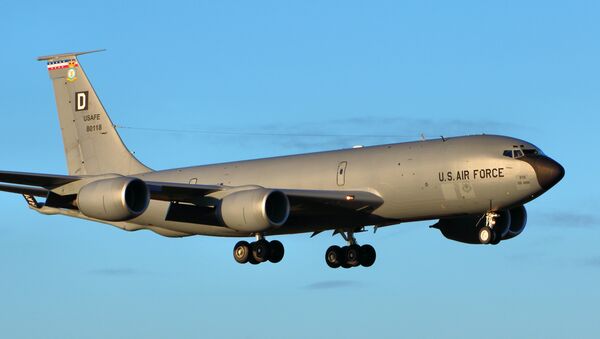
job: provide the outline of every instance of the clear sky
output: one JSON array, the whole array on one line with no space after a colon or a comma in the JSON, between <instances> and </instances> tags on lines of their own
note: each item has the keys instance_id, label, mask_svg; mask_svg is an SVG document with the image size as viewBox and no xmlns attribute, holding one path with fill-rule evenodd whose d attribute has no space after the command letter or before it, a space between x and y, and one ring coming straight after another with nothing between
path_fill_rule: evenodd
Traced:
<instances>
[{"instance_id":1,"label":"clear sky","mask_svg":"<svg viewBox=\"0 0 600 339\"><path fill-rule=\"evenodd\" d=\"M342 238L328 234L279 237L286 247L286 256L280 265L236 265L231 254L236 239L201 237L169 239L144 231L129 233L111 227L58 216L46 217L29 210L22 196L0 193L0 338L303 338L370 337L393 338L597 338L600 332L600 246L598 131L600 124L600 6L597 1L129 1L60 2L5 1L0 4L0 64L0 169L63 174L67 172L52 90L44 64L34 61L38 55L103 48L109 51L79 58L115 123L127 127L179 130L166 132L121 128L121 137L143 162L156 169L418 139L421 133L428 137L483 133L505 134L529 140L565 166L567 175L552 191L527 205L530 223L522 235L498 246L471 246L447 240L427 222L399 225L359 235L358 241L376 246L379 258L371 269L331 270L324 263L324 250L333 243L342 245ZM205 134L207 130L220 132L363 135L359 137L297 137Z\"/></svg>"}]
</instances>

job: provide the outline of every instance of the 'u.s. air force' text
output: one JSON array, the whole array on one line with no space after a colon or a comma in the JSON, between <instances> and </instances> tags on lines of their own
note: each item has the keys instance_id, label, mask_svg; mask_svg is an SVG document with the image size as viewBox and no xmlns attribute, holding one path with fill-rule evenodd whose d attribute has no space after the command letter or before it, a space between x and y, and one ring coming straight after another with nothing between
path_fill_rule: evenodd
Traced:
<instances>
[{"instance_id":1,"label":"'u.s. air force' text","mask_svg":"<svg viewBox=\"0 0 600 339\"><path fill-rule=\"evenodd\" d=\"M504 168L488 168L486 169L460 170L456 171L439 172L438 174L440 182L448 181L452 181L473 180L481 179L504 178Z\"/></svg>"}]
</instances>

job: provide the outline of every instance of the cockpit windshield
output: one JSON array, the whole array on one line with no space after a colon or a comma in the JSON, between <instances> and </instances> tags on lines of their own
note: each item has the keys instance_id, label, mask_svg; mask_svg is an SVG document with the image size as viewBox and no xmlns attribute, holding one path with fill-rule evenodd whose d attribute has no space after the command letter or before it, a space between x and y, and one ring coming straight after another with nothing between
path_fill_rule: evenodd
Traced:
<instances>
[{"instance_id":1,"label":"cockpit windshield","mask_svg":"<svg viewBox=\"0 0 600 339\"><path fill-rule=\"evenodd\" d=\"M537 151L539 150L533 149L524 149L523 152L526 156L530 156L539 155L541 154Z\"/></svg>"},{"instance_id":2,"label":"cockpit windshield","mask_svg":"<svg viewBox=\"0 0 600 339\"><path fill-rule=\"evenodd\" d=\"M503 151L503 156L504 156L517 159L526 156L531 156L542 155L542 154L539 150L535 149L516 149L512 150L507 150Z\"/></svg>"}]
</instances>

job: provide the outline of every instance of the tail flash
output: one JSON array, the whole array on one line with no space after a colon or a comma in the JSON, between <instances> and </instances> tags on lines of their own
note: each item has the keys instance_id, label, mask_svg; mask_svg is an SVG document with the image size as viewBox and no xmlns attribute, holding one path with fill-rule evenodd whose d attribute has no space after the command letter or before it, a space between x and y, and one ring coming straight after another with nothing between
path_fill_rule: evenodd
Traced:
<instances>
[{"instance_id":1,"label":"tail flash","mask_svg":"<svg viewBox=\"0 0 600 339\"><path fill-rule=\"evenodd\" d=\"M48 71L53 84L67 162L68 169L70 175L91 175L113 173L126 175L151 171L136 159L128 150L119 136L79 62L76 56L92 52L82 52L39 57L38 60L47 62Z\"/></svg>"}]
</instances>

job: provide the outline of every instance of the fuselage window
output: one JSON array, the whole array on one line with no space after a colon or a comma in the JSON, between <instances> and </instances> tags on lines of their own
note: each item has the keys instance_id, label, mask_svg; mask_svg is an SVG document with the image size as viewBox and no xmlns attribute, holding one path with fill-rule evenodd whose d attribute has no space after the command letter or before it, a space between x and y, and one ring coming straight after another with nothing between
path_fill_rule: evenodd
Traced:
<instances>
[{"instance_id":1,"label":"fuselage window","mask_svg":"<svg viewBox=\"0 0 600 339\"><path fill-rule=\"evenodd\" d=\"M506 150L503 152L503 156L505 156L510 158L514 157L513 156L512 150Z\"/></svg>"}]
</instances>

